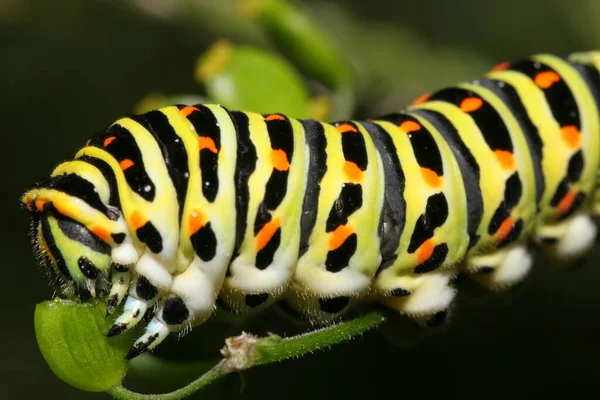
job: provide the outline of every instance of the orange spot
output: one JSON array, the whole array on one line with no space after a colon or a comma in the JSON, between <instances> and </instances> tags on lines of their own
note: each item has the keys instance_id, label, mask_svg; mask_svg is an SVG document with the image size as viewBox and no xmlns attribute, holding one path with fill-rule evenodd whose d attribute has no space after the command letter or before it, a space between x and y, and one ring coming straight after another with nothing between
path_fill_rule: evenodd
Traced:
<instances>
[{"instance_id":1,"label":"orange spot","mask_svg":"<svg viewBox=\"0 0 600 400\"><path fill-rule=\"evenodd\" d=\"M105 139L103 143L103 146L106 147L115 140L116 140L116 137L114 136L110 136Z\"/></svg>"},{"instance_id":2,"label":"orange spot","mask_svg":"<svg viewBox=\"0 0 600 400\"><path fill-rule=\"evenodd\" d=\"M581 137L579 130L575 126L570 125L561 127L563 140L572 148L578 147L580 143Z\"/></svg>"},{"instance_id":3,"label":"orange spot","mask_svg":"<svg viewBox=\"0 0 600 400\"><path fill-rule=\"evenodd\" d=\"M213 153L218 153L215 143L212 138L203 136L199 136L198 138L199 142L199 150L207 149Z\"/></svg>"},{"instance_id":4,"label":"orange spot","mask_svg":"<svg viewBox=\"0 0 600 400\"><path fill-rule=\"evenodd\" d=\"M256 246L258 252L265 247L271 239L279 227L280 225L280 220L281 219L277 218L265 224L258 234L256 238Z\"/></svg>"},{"instance_id":5,"label":"orange spot","mask_svg":"<svg viewBox=\"0 0 600 400\"><path fill-rule=\"evenodd\" d=\"M265 119L265 121L281 120L285 120L285 117L282 116L277 114L270 114L272 115L268 115Z\"/></svg>"},{"instance_id":6,"label":"orange spot","mask_svg":"<svg viewBox=\"0 0 600 400\"><path fill-rule=\"evenodd\" d=\"M271 160L273 167L279 171L286 171L288 170L290 165L288 160L287 155L284 150L278 149L273 149L271 152Z\"/></svg>"},{"instance_id":7,"label":"orange spot","mask_svg":"<svg viewBox=\"0 0 600 400\"><path fill-rule=\"evenodd\" d=\"M430 99L431 95L428 93L420 96L416 99L414 100L412 104L415 105L421 104L425 102Z\"/></svg>"},{"instance_id":8,"label":"orange spot","mask_svg":"<svg viewBox=\"0 0 600 400\"><path fill-rule=\"evenodd\" d=\"M357 132L357 129L351 125L344 123L337 127L337 129L340 133L353 132Z\"/></svg>"},{"instance_id":9,"label":"orange spot","mask_svg":"<svg viewBox=\"0 0 600 400\"><path fill-rule=\"evenodd\" d=\"M110 231L102 227L97 226L93 226L90 230L92 233L101 239L106 242L111 242L112 240Z\"/></svg>"},{"instance_id":10,"label":"orange spot","mask_svg":"<svg viewBox=\"0 0 600 400\"><path fill-rule=\"evenodd\" d=\"M195 233L202 227L207 223L205 215L201 212L199 210L195 209L190 214L188 222L188 231L189 229L191 236Z\"/></svg>"},{"instance_id":11,"label":"orange spot","mask_svg":"<svg viewBox=\"0 0 600 400\"><path fill-rule=\"evenodd\" d=\"M125 159L121 161L120 160L119 164L122 170L124 171L133 166L134 164L135 163L131 160L129 159Z\"/></svg>"},{"instance_id":12,"label":"orange spot","mask_svg":"<svg viewBox=\"0 0 600 400\"><path fill-rule=\"evenodd\" d=\"M570 191L562 198L557 206L557 208L561 214L563 214L569 211L572 207L576 196L576 192L572 191Z\"/></svg>"},{"instance_id":13,"label":"orange spot","mask_svg":"<svg viewBox=\"0 0 600 400\"><path fill-rule=\"evenodd\" d=\"M513 228L513 218L509 216L503 221L497 231L495 236L497 243L502 242L509 235Z\"/></svg>"},{"instance_id":14,"label":"orange spot","mask_svg":"<svg viewBox=\"0 0 600 400\"><path fill-rule=\"evenodd\" d=\"M491 71L500 71L508 69L510 67L510 63L508 62L503 62L493 67Z\"/></svg>"},{"instance_id":15,"label":"orange spot","mask_svg":"<svg viewBox=\"0 0 600 400\"><path fill-rule=\"evenodd\" d=\"M495 149L494 154L498 161L505 170L509 170L510 171L514 169L515 165L515 161L514 156L510 151L500 150L496 150Z\"/></svg>"},{"instance_id":16,"label":"orange spot","mask_svg":"<svg viewBox=\"0 0 600 400\"><path fill-rule=\"evenodd\" d=\"M429 239L423 243L419 248L417 251L417 260L419 264L423 263L431 257L433 253L434 247L434 241L433 239Z\"/></svg>"},{"instance_id":17,"label":"orange spot","mask_svg":"<svg viewBox=\"0 0 600 400\"><path fill-rule=\"evenodd\" d=\"M460 109L465 112L472 112L477 110L481 108L483 104L483 100L477 97L466 97L460 104Z\"/></svg>"},{"instance_id":18,"label":"orange spot","mask_svg":"<svg viewBox=\"0 0 600 400\"><path fill-rule=\"evenodd\" d=\"M534 81L537 86L543 89L547 89L551 87L555 83L561 80L559 75L553 71L545 71L539 73L535 76Z\"/></svg>"},{"instance_id":19,"label":"orange spot","mask_svg":"<svg viewBox=\"0 0 600 400\"><path fill-rule=\"evenodd\" d=\"M356 163L348 161L346 161L344 167L344 172L347 177L353 182L357 182L361 180L362 174L363 171L358 167Z\"/></svg>"},{"instance_id":20,"label":"orange spot","mask_svg":"<svg viewBox=\"0 0 600 400\"><path fill-rule=\"evenodd\" d=\"M330 236L329 246L329 250L334 250L340 247L353 232L352 228L351 228L346 225L339 225L336 229Z\"/></svg>"},{"instance_id":21,"label":"orange spot","mask_svg":"<svg viewBox=\"0 0 600 400\"><path fill-rule=\"evenodd\" d=\"M406 133L417 131L422 129L421 125L414 121L409 120L402 122L399 127Z\"/></svg>"},{"instance_id":22,"label":"orange spot","mask_svg":"<svg viewBox=\"0 0 600 400\"><path fill-rule=\"evenodd\" d=\"M441 187L443 181L441 177L435 172L432 170L428 168L421 168L421 172L424 179L430 187L437 188Z\"/></svg>"},{"instance_id":23,"label":"orange spot","mask_svg":"<svg viewBox=\"0 0 600 400\"><path fill-rule=\"evenodd\" d=\"M141 227L146 223L145 219L142 214L138 211L134 211L131 216L130 219L130 224L133 229L136 230Z\"/></svg>"},{"instance_id":24,"label":"orange spot","mask_svg":"<svg viewBox=\"0 0 600 400\"><path fill-rule=\"evenodd\" d=\"M199 109L195 107L191 106L186 106L180 110L180 114L184 117L186 117L188 116L195 111L199 111Z\"/></svg>"},{"instance_id":25,"label":"orange spot","mask_svg":"<svg viewBox=\"0 0 600 400\"><path fill-rule=\"evenodd\" d=\"M43 211L46 204L47 204L47 200L36 200L35 202L35 206L37 210L42 211Z\"/></svg>"}]
</instances>

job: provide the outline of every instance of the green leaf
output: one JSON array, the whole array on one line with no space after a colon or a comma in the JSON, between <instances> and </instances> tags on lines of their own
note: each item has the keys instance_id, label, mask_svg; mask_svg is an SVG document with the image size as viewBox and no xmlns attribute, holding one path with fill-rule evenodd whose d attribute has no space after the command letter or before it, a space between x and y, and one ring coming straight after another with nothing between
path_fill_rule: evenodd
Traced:
<instances>
[{"instance_id":1,"label":"green leaf","mask_svg":"<svg viewBox=\"0 0 600 400\"><path fill-rule=\"evenodd\" d=\"M39 347L46 361L53 372L60 378L69 384L82 390L94 392L105 391L120 384L126 372L128 363L123 359L133 342L133 333L127 332L113 338L107 338L104 334L112 324L114 318L105 318L106 302L97 300L85 303L78 303L66 300L58 299L37 304L34 317L36 335Z\"/></svg>"},{"instance_id":2,"label":"green leaf","mask_svg":"<svg viewBox=\"0 0 600 400\"><path fill-rule=\"evenodd\" d=\"M203 84L210 99L232 109L246 110L261 113L281 112L297 118L307 118L310 100L310 96L301 76L287 61L278 55L263 49L246 46L237 46L225 41L220 41L215 44L200 57L196 69L196 79Z\"/></svg>"}]
</instances>

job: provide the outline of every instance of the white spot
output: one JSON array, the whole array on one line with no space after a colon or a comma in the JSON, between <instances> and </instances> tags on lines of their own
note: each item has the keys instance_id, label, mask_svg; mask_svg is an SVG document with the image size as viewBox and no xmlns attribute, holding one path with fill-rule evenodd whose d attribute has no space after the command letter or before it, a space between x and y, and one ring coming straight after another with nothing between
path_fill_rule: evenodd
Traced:
<instances>
[{"instance_id":1,"label":"white spot","mask_svg":"<svg viewBox=\"0 0 600 400\"><path fill-rule=\"evenodd\" d=\"M195 131L195 129L193 125L193 124L190 123L189 128L190 130Z\"/></svg>"},{"instance_id":2,"label":"white spot","mask_svg":"<svg viewBox=\"0 0 600 400\"><path fill-rule=\"evenodd\" d=\"M150 185L147 185L142 189L146 192L150 192L152 188Z\"/></svg>"},{"instance_id":3,"label":"white spot","mask_svg":"<svg viewBox=\"0 0 600 400\"><path fill-rule=\"evenodd\" d=\"M539 62L535 62L534 64L534 68L536 69L540 69L541 68L541 64Z\"/></svg>"},{"instance_id":4,"label":"white spot","mask_svg":"<svg viewBox=\"0 0 600 400\"><path fill-rule=\"evenodd\" d=\"M196 218L198 215L197 211L193 211L191 214L192 219L193 218Z\"/></svg>"},{"instance_id":5,"label":"white spot","mask_svg":"<svg viewBox=\"0 0 600 400\"><path fill-rule=\"evenodd\" d=\"M207 187L210 186L210 182L208 181L207 181L203 184Z\"/></svg>"},{"instance_id":6,"label":"white spot","mask_svg":"<svg viewBox=\"0 0 600 400\"><path fill-rule=\"evenodd\" d=\"M179 143L180 141L179 137L178 139L177 137L174 141L175 143Z\"/></svg>"},{"instance_id":7,"label":"white spot","mask_svg":"<svg viewBox=\"0 0 600 400\"><path fill-rule=\"evenodd\" d=\"M184 176L186 179L189 178L189 174L190 173L186 172L185 171Z\"/></svg>"},{"instance_id":8,"label":"white spot","mask_svg":"<svg viewBox=\"0 0 600 400\"><path fill-rule=\"evenodd\" d=\"M506 86L506 83L502 81L499 81L497 85L500 88L502 88Z\"/></svg>"}]
</instances>

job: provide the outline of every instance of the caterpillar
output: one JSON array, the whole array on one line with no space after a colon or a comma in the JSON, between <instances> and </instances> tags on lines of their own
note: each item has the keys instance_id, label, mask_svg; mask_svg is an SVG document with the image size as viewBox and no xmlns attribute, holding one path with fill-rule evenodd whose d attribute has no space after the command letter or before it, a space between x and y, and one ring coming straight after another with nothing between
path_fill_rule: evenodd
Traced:
<instances>
[{"instance_id":1,"label":"caterpillar","mask_svg":"<svg viewBox=\"0 0 600 400\"><path fill-rule=\"evenodd\" d=\"M563 57L543 54L499 65L482 78L421 96L404 111L364 121L321 122L295 119L276 113L266 115L229 110L219 105L176 105L121 119L87 141L71 161L66 161L22 197L23 208L31 214L34 254L60 295L75 298L107 296L107 315L125 305L107 335L114 336L137 325L148 311L156 311L126 357L130 359L159 345L171 332L181 332L206 321L218 306L242 314L277 304L308 319L327 323L357 304L376 302L406 315L425 327L442 323L456 293L451 279L464 273L491 290L506 290L522 280L532 266L532 244L543 248L559 263L576 264L594 243L597 229L593 218L600 214L598 175L600 160L600 52L582 52Z\"/></svg>"}]
</instances>

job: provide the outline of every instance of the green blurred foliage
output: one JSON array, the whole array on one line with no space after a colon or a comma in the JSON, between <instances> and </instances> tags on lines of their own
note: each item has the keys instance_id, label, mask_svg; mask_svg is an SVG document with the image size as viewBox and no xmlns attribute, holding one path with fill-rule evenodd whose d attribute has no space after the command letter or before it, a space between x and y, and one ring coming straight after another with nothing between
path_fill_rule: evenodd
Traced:
<instances>
[{"instance_id":1,"label":"green blurred foliage","mask_svg":"<svg viewBox=\"0 0 600 400\"><path fill-rule=\"evenodd\" d=\"M2 399L59 398L65 399L104 398L102 394L83 393L61 382L50 371L37 347L32 320L35 305L52 295L35 265L27 239L27 218L18 211L18 196L60 161L71 157L85 139L122 115L155 104L166 105L183 93L196 99L210 91L193 79L197 58L219 39L267 50L282 57L304 75L311 96L332 96L339 87L296 61L284 42L273 40L271 31L237 10L237 0L132 0L128 1L74 0L0 0L0 84L3 138L2 155L4 228L2 245L4 265L2 352ZM584 268L570 273L550 269L542 256L528 279L517 292L502 296L484 295L465 284L448 329L440 334L418 340L402 341L397 339L406 328L391 324L384 333L397 343L392 344L376 333L313 356L246 372L243 377L232 376L199 398L347 398L381 397L391 392L398 396L436 396L470 398L509 398L518 395L582 396L595 388L600 350L596 325L600 312L598 247ZM502 1L448 0L395 1L391 0L299 0L293 1L337 48L353 75L352 90L356 97L354 117L366 117L398 110L423 93L460 81L474 78L498 62L540 52L563 54L600 47L600 2L593 0L506 0ZM216 333L212 325L197 329L179 342L170 338L168 348L194 354L200 343L209 343L217 350L223 338L249 326L230 325ZM292 324L277 325L280 317L269 313L250 322L251 331L262 335L270 329L282 335L297 331ZM138 379L136 390L145 389Z\"/></svg>"}]
</instances>

